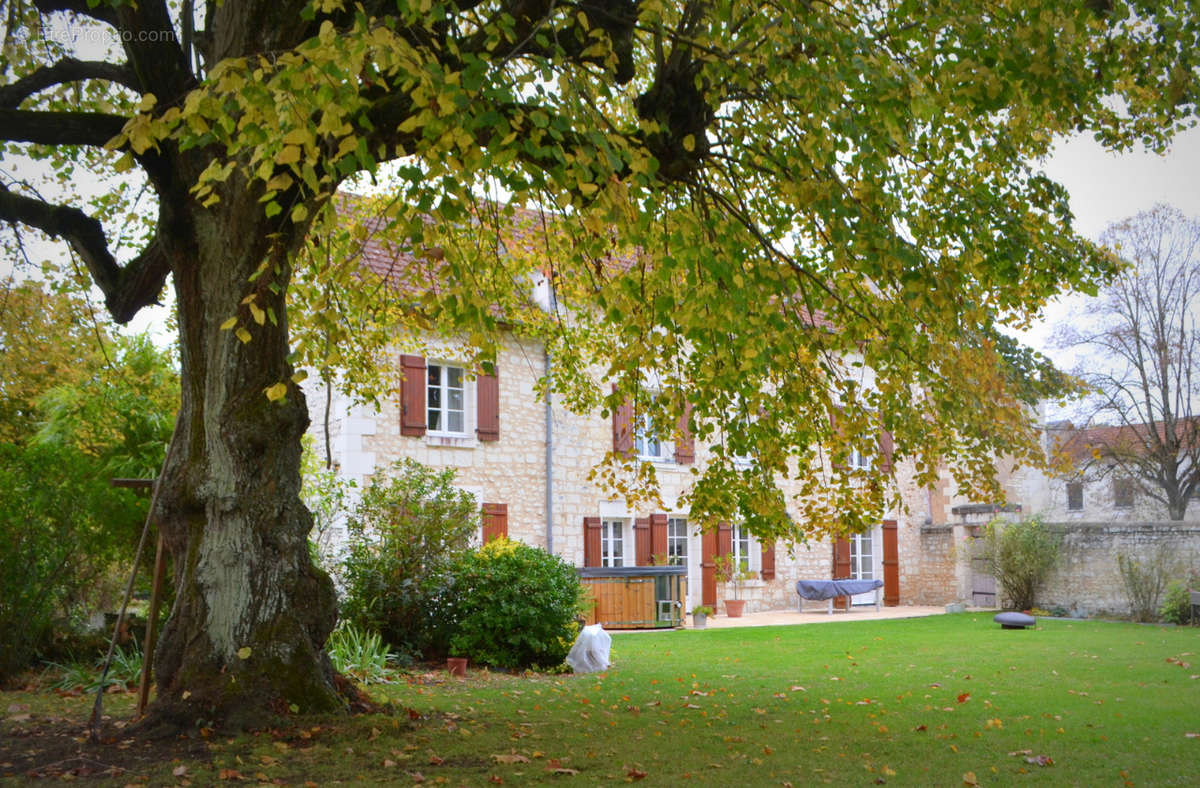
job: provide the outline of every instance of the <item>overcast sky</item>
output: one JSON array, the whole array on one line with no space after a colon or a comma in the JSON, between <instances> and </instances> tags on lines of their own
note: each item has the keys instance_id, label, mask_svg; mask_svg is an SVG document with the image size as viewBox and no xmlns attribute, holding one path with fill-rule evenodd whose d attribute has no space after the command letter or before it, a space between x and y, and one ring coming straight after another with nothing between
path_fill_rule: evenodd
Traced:
<instances>
[{"instance_id":1,"label":"overcast sky","mask_svg":"<svg viewBox=\"0 0 1200 788\"><path fill-rule=\"evenodd\" d=\"M1193 129L1176 138L1170 150L1164 156L1140 151L1117 155L1106 152L1088 136L1080 136L1060 143L1045 165L1046 174L1067 187L1078 232L1095 241L1108 225L1146 210L1161 202L1172 205L1191 217L1200 217L1200 129ZM1070 366L1070 359L1053 351L1046 343L1054 322L1069 319L1074 310L1086 309L1086 297L1076 296L1067 298L1047 310L1045 320L1033 330L1021 335L1028 343L1045 352L1061 364Z\"/></svg>"}]
</instances>

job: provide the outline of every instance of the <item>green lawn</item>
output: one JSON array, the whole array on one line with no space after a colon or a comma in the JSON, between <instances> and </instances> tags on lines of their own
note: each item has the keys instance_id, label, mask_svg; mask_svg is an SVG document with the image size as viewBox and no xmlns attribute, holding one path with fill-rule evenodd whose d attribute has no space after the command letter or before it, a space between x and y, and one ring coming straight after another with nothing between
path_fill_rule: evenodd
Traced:
<instances>
[{"instance_id":1,"label":"green lawn","mask_svg":"<svg viewBox=\"0 0 1200 788\"><path fill-rule=\"evenodd\" d=\"M1040 621L1036 631L1003 631L982 613L905 620L614 635L613 666L605 675L510 677L476 671L465 681L445 680L444 672L413 676L409 683L378 691L399 705L398 715L327 721L304 731L286 731L231 741L214 741L210 761L185 763L193 784L208 784L229 768L244 776L326 784L334 780L462 785L611 784L637 780L644 784L799 785L826 782L837 785L1009 785L1031 783L1062 785L1200 785L1200 737L1200 700L1200 630L1098 622Z\"/></svg>"}]
</instances>

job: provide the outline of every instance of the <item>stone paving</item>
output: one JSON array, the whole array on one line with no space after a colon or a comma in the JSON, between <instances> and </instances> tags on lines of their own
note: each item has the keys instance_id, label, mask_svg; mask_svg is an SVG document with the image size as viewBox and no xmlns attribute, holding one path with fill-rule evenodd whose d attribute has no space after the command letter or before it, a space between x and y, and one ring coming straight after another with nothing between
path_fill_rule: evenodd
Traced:
<instances>
[{"instance_id":1,"label":"stone paving","mask_svg":"<svg viewBox=\"0 0 1200 788\"><path fill-rule=\"evenodd\" d=\"M878 612L873 605L853 607L850 612L835 610L830 616L822 606L818 612L817 603L809 602L808 608L802 613L794 609L749 613L735 619L721 614L707 617L707 628L715 629L720 628L802 624L814 624L840 622L911 618L946 614L944 606L910 606L882 607ZM687 627L692 628L692 617L687 616Z\"/></svg>"}]
</instances>

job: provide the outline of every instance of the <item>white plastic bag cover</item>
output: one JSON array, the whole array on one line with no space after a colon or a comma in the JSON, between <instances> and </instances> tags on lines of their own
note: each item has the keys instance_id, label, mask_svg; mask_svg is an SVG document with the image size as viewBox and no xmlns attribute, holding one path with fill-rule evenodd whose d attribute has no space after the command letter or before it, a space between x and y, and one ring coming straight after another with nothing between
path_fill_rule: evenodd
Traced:
<instances>
[{"instance_id":1,"label":"white plastic bag cover","mask_svg":"<svg viewBox=\"0 0 1200 788\"><path fill-rule=\"evenodd\" d=\"M601 671L607 669L610 665L609 659L611 646L611 635L604 631L600 624L585 626L581 631L566 658L566 663L577 673L588 673Z\"/></svg>"}]
</instances>

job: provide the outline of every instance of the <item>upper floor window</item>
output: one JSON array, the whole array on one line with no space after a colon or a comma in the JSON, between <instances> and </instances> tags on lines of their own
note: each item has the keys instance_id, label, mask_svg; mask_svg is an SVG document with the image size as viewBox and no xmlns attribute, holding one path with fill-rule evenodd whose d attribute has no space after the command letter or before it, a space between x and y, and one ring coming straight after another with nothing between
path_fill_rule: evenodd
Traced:
<instances>
[{"instance_id":1,"label":"upper floor window","mask_svg":"<svg viewBox=\"0 0 1200 788\"><path fill-rule=\"evenodd\" d=\"M873 465L873 459L871 455L856 447L851 450L849 457L849 468L856 470L870 470Z\"/></svg>"},{"instance_id":2,"label":"upper floor window","mask_svg":"<svg viewBox=\"0 0 1200 788\"><path fill-rule=\"evenodd\" d=\"M608 567L622 567L624 563L624 539L625 521L618 519L606 519L601 521L601 566Z\"/></svg>"},{"instance_id":3,"label":"upper floor window","mask_svg":"<svg viewBox=\"0 0 1200 788\"><path fill-rule=\"evenodd\" d=\"M688 523L687 519L682 517L670 517L667 521L667 552L669 565L687 565Z\"/></svg>"},{"instance_id":4,"label":"upper floor window","mask_svg":"<svg viewBox=\"0 0 1200 788\"><path fill-rule=\"evenodd\" d=\"M427 367L427 427L430 432L444 434L467 435L467 418L466 375L462 367L431 363Z\"/></svg>"},{"instance_id":5,"label":"upper floor window","mask_svg":"<svg viewBox=\"0 0 1200 788\"><path fill-rule=\"evenodd\" d=\"M1133 506L1135 491L1134 480L1128 477L1115 477L1113 480L1113 506L1119 508L1128 508Z\"/></svg>"},{"instance_id":6,"label":"upper floor window","mask_svg":"<svg viewBox=\"0 0 1200 788\"><path fill-rule=\"evenodd\" d=\"M654 461L663 461L671 459L671 453L669 442L662 439L654 429L648 413L640 413L636 420L634 434L634 448L639 458Z\"/></svg>"},{"instance_id":7,"label":"upper floor window","mask_svg":"<svg viewBox=\"0 0 1200 788\"><path fill-rule=\"evenodd\" d=\"M1070 482L1066 485L1067 499L1067 509L1070 511L1080 511L1084 509L1083 500L1083 482Z\"/></svg>"}]
</instances>

